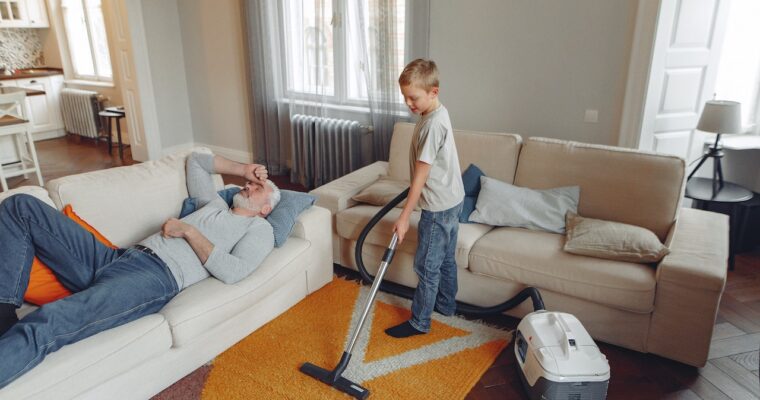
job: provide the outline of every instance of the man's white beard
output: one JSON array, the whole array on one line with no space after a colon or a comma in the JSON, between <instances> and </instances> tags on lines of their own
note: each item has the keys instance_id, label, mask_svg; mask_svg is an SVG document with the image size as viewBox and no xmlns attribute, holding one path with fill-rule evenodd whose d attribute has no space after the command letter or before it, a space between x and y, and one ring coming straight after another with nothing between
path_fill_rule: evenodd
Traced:
<instances>
[{"instance_id":1,"label":"man's white beard","mask_svg":"<svg viewBox=\"0 0 760 400\"><path fill-rule=\"evenodd\" d=\"M255 206L251 205L249 199L244 197L241 193L238 193L233 196L233 208L237 208L246 209L258 213L260 212L260 208Z\"/></svg>"}]
</instances>

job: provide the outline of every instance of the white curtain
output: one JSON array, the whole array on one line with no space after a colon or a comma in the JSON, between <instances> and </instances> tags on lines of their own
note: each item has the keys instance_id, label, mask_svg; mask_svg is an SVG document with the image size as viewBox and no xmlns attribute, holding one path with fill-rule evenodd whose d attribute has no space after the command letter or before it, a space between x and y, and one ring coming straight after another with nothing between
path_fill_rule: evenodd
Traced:
<instances>
[{"instance_id":1,"label":"white curtain","mask_svg":"<svg viewBox=\"0 0 760 400\"><path fill-rule=\"evenodd\" d=\"M288 171L288 161L298 163L291 155L291 117L296 114L358 121L368 128L371 145L362 162L366 164L379 160L387 160L390 139L395 122L409 119L409 113L402 101L397 83L398 75L407 61L427 55L429 0L246 0L246 8L251 84L251 111L256 162L267 164L272 174L282 174ZM302 181L302 177L294 177L296 181Z\"/></svg>"}]
</instances>

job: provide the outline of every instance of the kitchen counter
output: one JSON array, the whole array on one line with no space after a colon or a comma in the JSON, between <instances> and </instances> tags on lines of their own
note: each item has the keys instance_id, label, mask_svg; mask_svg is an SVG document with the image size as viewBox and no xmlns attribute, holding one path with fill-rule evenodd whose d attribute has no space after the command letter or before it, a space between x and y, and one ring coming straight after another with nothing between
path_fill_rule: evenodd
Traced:
<instances>
[{"instance_id":1,"label":"kitchen counter","mask_svg":"<svg viewBox=\"0 0 760 400\"><path fill-rule=\"evenodd\" d=\"M47 93L41 90L29 89L18 87L9 86L0 87L0 94L7 94L19 92L26 92L26 97L31 96L44 95Z\"/></svg>"},{"instance_id":2,"label":"kitchen counter","mask_svg":"<svg viewBox=\"0 0 760 400\"><path fill-rule=\"evenodd\" d=\"M43 67L33 68L23 69L15 71L13 75L0 75L0 81L5 80L20 79L24 79L28 78L49 76L56 75L62 75L63 71L57 68Z\"/></svg>"}]
</instances>

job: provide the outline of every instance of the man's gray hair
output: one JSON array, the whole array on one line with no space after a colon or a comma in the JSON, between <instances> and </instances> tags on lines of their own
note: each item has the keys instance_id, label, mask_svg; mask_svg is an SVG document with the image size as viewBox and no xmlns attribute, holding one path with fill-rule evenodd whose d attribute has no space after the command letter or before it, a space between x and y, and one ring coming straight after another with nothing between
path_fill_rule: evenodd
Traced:
<instances>
[{"instance_id":1,"label":"man's gray hair","mask_svg":"<svg viewBox=\"0 0 760 400\"><path fill-rule=\"evenodd\" d=\"M281 200L281 193L279 189L271 180L267 180L266 182L270 187L272 190L272 192L269 197L270 205L270 206L273 210Z\"/></svg>"}]
</instances>

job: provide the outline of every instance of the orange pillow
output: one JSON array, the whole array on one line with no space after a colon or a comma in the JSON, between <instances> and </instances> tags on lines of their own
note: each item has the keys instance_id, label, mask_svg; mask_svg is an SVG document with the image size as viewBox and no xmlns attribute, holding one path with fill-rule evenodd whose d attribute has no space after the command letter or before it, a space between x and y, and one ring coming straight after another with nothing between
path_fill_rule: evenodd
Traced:
<instances>
[{"instance_id":1,"label":"orange pillow","mask_svg":"<svg viewBox=\"0 0 760 400\"><path fill-rule=\"evenodd\" d=\"M41 305L55 301L68 296L72 293L62 285L52 271L36 257L34 257L31 269L31 274L28 287L24 296L24 300L32 304ZM70 205L66 205L62 211L64 215L75 221L81 226L91 233L102 243L111 248L117 248L111 242L75 213Z\"/></svg>"}]
</instances>

